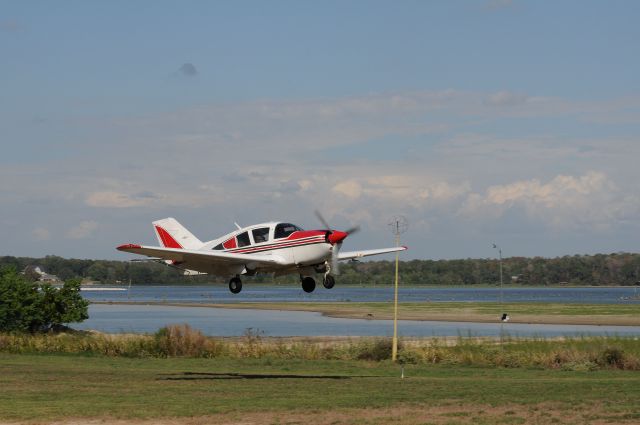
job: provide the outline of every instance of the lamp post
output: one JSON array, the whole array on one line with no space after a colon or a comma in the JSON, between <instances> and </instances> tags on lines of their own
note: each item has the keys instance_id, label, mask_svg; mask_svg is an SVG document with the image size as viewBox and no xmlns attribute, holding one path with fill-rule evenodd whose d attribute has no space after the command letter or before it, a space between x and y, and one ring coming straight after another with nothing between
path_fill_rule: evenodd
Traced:
<instances>
[{"instance_id":1,"label":"lamp post","mask_svg":"<svg viewBox=\"0 0 640 425\"><path fill-rule=\"evenodd\" d=\"M499 304L501 312L501 322L505 322L509 320L509 316L503 311L503 275L502 254L502 250L497 244L493 243L493 248L498 250L499 258L499 267L500 281L500 285Z\"/></svg>"},{"instance_id":2,"label":"lamp post","mask_svg":"<svg viewBox=\"0 0 640 425\"><path fill-rule=\"evenodd\" d=\"M397 326L398 304L398 284L399 254L400 253L396 252L395 273L394 298L394 324L392 344L392 360L394 363L397 359L398 344L397 335ZM391 218L388 224L395 237L396 246L400 247L400 234L406 232L408 225L407 219L403 216L399 215Z\"/></svg>"}]
</instances>

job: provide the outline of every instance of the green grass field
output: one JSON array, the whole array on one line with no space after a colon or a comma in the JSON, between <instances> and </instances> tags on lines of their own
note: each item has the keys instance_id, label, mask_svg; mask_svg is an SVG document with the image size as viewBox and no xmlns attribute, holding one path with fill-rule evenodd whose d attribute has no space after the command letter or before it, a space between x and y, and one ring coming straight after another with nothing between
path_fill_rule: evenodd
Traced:
<instances>
[{"instance_id":1,"label":"green grass field","mask_svg":"<svg viewBox=\"0 0 640 425\"><path fill-rule=\"evenodd\" d=\"M395 423L472 423L476 424L559 423L640 423L640 373L631 371L605 370L586 372L550 370L469 367L452 365L406 365L404 379L400 379L400 367L389 362L276 360L272 359L136 359L65 355L26 355L0 354L0 420L45 422L56 420L76 422L80 419L124 419L142 422L176 417L171 423L180 423L181 418L207 417L213 423L248 423L245 418L260 417L259 423L378 424Z\"/></svg>"}]
</instances>

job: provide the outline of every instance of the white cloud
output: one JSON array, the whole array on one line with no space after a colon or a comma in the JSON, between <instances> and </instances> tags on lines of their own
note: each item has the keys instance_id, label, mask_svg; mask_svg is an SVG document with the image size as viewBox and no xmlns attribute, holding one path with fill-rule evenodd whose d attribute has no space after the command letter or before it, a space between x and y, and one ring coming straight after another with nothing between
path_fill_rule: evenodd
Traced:
<instances>
[{"instance_id":1,"label":"white cloud","mask_svg":"<svg viewBox=\"0 0 640 425\"><path fill-rule=\"evenodd\" d=\"M514 106L521 105L527 102L528 98L526 95L511 92L507 91L501 91L496 93L491 94L486 97L484 103L488 105L495 106Z\"/></svg>"},{"instance_id":2,"label":"white cloud","mask_svg":"<svg viewBox=\"0 0 640 425\"><path fill-rule=\"evenodd\" d=\"M66 233L66 237L70 239L84 239L90 236L98 227L98 223L94 221L82 221L76 226L72 228Z\"/></svg>"},{"instance_id":3,"label":"white cloud","mask_svg":"<svg viewBox=\"0 0 640 425\"><path fill-rule=\"evenodd\" d=\"M123 208L138 206L142 205L144 203L139 200L133 200L128 195L110 191L103 192L95 192L88 195L85 201L87 205L94 207Z\"/></svg>"},{"instance_id":4,"label":"white cloud","mask_svg":"<svg viewBox=\"0 0 640 425\"><path fill-rule=\"evenodd\" d=\"M100 192L95 192L91 193L86 197L85 202L88 205L93 207L112 208L124 208L137 207L149 204L155 199L149 196L134 196L112 191L102 191Z\"/></svg>"},{"instance_id":5,"label":"white cloud","mask_svg":"<svg viewBox=\"0 0 640 425\"><path fill-rule=\"evenodd\" d=\"M313 221L312 210L320 209L333 226L358 224L375 226L394 213L406 213L426 231L440 232L444 223L472 220L473 229L506 216L525 225L544 223L560 229L562 223L602 226L619 226L623 222L638 222L637 208L640 192L634 183L639 177L636 164L640 149L637 136L608 137L604 128L597 128L600 138L584 139L586 123L614 116L622 110L631 115L640 99L580 102L509 91L492 93L445 90L437 92L404 92L337 98L243 102L188 108L173 112L97 122L65 123L70 139L76 138L78 157L0 167L0 205L35 214L31 223L49 223L53 226L67 226L89 215L105 228L118 217L118 229L122 229L122 220L157 218L161 214L202 216L206 224L215 221L251 223L273 218ZM47 221L31 206L39 199L62 210L55 222ZM30 224L20 229L21 233L37 237ZM565 120L557 133L553 123ZM574 132L567 130L571 125L581 127Z\"/></svg>"},{"instance_id":6,"label":"white cloud","mask_svg":"<svg viewBox=\"0 0 640 425\"><path fill-rule=\"evenodd\" d=\"M620 220L640 211L640 203L638 197L630 197L620 190L603 172L590 172L581 176L558 175L547 183L542 183L537 179L525 180L503 185L497 185L487 188L484 194L470 193L458 213L460 216L476 219L497 219L510 210L522 210L529 219L540 220L547 226L566 229L584 226L595 226L602 228L614 225Z\"/></svg>"},{"instance_id":7,"label":"white cloud","mask_svg":"<svg viewBox=\"0 0 640 425\"><path fill-rule=\"evenodd\" d=\"M39 241L43 241L50 240L51 238L51 233L48 229L41 227L39 227L32 230L32 234L33 238Z\"/></svg>"},{"instance_id":8,"label":"white cloud","mask_svg":"<svg viewBox=\"0 0 640 425\"><path fill-rule=\"evenodd\" d=\"M356 199L360 197L362 192L362 187L357 181L353 180L348 181L340 182L335 185L332 189L333 192L340 194L348 198L352 199Z\"/></svg>"}]
</instances>

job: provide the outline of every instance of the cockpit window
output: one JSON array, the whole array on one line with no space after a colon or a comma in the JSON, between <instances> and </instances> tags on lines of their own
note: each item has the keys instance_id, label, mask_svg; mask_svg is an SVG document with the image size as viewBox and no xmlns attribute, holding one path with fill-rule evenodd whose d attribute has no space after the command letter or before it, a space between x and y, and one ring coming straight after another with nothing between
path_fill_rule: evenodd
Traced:
<instances>
[{"instance_id":1,"label":"cockpit window","mask_svg":"<svg viewBox=\"0 0 640 425\"><path fill-rule=\"evenodd\" d=\"M236 236L238 247L242 247L250 245L250 241L249 236L247 231Z\"/></svg>"},{"instance_id":2,"label":"cockpit window","mask_svg":"<svg viewBox=\"0 0 640 425\"><path fill-rule=\"evenodd\" d=\"M223 246L221 242L220 244L219 244L212 248L214 250L223 250Z\"/></svg>"},{"instance_id":3,"label":"cockpit window","mask_svg":"<svg viewBox=\"0 0 640 425\"><path fill-rule=\"evenodd\" d=\"M303 230L299 227L293 224L287 223L281 223L276 225L274 234L274 238L279 239L277 238L282 238L286 237L290 235L296 231L300 231Z\"/></svg>"},{"instance_id":4,"label":"cockpit window","mask_svg":"<svg viewBox=\"0 0 640 425\"><path fill-rule=\"evenodd\" d=\"M253 229L252 231L253 239L255 243L260 243L267 242L269 237L269 229L270 228L266 227L265 228L261 228Z\"/></svg>"}]
</instances>

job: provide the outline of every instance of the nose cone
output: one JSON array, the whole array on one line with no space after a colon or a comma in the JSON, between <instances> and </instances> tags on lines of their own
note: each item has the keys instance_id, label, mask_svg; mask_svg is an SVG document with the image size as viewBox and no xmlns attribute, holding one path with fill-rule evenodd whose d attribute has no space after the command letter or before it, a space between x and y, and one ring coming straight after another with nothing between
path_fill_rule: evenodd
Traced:
<instances>
[{"instance_id":1,"label":"nose cone","mask_svg":"<svg viewBox=\"0 0 640 425\"><path fill-rule=\"evenodd\" d=\"M328 241L333 245L334 245L343 241L349 234L346 232L338 231L336 230L331 233L328 237Z\"/></svg>"}]
</instances>

